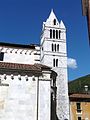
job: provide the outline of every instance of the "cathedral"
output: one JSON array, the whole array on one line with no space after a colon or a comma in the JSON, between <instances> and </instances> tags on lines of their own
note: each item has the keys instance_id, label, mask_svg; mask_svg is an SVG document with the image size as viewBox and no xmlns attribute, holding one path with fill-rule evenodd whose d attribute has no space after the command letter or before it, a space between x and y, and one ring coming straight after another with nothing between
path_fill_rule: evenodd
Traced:
<instances>
[{"instance_id":1,"label":"cathedral","mask_svg":"<svg viewBox=\"0 0 90 120\"><path fill-rule=\"evenodd\" d=\"M49 16L45 22L43 22L42 28L42 32L41 36L40 45L33 45L35 44L27 45L6 43L0 42L0 120L70 120L69 117L69 107L68 86L67 65L67 59L66 38L66 28L62 20L59 22L52 9L51 12Z\"/></svg>"}]
</instances>

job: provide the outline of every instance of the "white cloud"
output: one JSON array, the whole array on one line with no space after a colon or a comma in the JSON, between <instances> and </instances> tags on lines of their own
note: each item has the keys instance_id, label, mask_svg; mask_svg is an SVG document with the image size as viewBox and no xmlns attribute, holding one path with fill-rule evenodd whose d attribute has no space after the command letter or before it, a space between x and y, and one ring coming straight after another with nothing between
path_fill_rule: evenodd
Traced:
<instances>
[{"instance_id":1,"label":"white cloud","mask_svg":"<svg viewBox=\"0 0 90 120\"><path fill-rule=\"evenodd\" d=\"M68 67L73 69L77 68L77 64L76 59L70 58L69 59L68 57L67 62Z\"/></svg>"}]
</instances>

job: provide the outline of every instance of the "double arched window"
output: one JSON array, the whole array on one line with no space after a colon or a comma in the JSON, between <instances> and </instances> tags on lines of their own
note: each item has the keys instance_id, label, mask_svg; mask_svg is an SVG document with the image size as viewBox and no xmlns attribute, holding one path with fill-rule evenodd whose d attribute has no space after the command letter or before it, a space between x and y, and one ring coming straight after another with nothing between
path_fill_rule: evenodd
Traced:
<instances>
[{"instance_id":1,"label":"double arched window","mask_svg":"<svg viewBox=\"0 0 90 120\"><path fill-rule=\"evenodd\" d=\"M52 42L51 48L53 52L57 52L55 51L59 52L59 44L53 44Z\"/></svg>"},{"instance_id":2,"label":"double arched window","mask_svg":"<svg viewBox=\"0 0 90 120\"><path fill-rule=\"evenodd\" d=\"M53 62L53 67L58 67L58 59L55 59L54 57Z\"/></svg>"},{"instance_id":3,"label":"double arched window","mask_svg":"<svg viewBox=\"0 0 90 120\"><path fill-rule=\"evenodd\" d=\"M50 29L50 39L53 39L51 38L56 39L60 39L61 37L61 31L59 30L54 30Z\"/></svg>"}]
</instances>

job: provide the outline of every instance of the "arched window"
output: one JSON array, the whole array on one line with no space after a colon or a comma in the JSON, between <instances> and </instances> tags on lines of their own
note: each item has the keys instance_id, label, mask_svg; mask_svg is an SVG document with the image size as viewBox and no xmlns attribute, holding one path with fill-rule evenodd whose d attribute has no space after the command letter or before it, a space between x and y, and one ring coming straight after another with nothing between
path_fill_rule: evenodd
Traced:
<instances>
[{"instance_id":1,"label":"arched window","mask_svg":"<svg viewBox=\"0 0 90 120\"><path fill-rule=\"evenodd\" d=\"M55 45L55 53L56 51L56 43Z\"/></svg>"},{"instance_id":2,"label":"arched window","mask_svg":"<svg viewBox=\"0 0 90 120\"><path fill-rule=\"evenodd\" d=\"M61 37L61 31L59 29L59 40Z\"/></svg>"},{"instance_id":3,"label":"arched window","mask_svg":"<svg viewBox=\"0 0 90 120\"><path fill-rule=\"evenodd\" d=\"M56 19L54 19L53 22L54 25L56 25Z\"/></svg>"},{"instance_id":4,"label":"arched window","mask_svg":"<svg viewBox=\"0 0 90 120\"><path fill-rule=\"evenodd\" d=\"M54 45L52 43L52 51L54 51Z\"/></svg>"},{"instance_id":5,"label":"arched window","mask_svg":"<svg viewBox=\"0 0 90 120\"><path fill-rule=\"evenodd\" d=\"M56 67L58 67L58 59L56 59Z\"/></svg>"},{"instance_id":6,"label":"arched window","mask_svg":"<svg viewBox=\"0 0 90 120\"><path fill-rule=\"evenodd\" d=\"M59 43L57 46L57 51L59 51Z\"/></svg>"},{"instance_id":7,"label":"arched window","mask_svg":"<svg viewBox=\"0 0 90 120\"><path fill-rule=\"evenodd\" d=\"M56 39L58 39L58 30L56 30Z\"/></svg>"},{"instance_id":8,"label":"arched window","mask_svg":"<svg viewBox=\"0 0 90 120\"><path fill-rule=\"evenodd\" d=\"M50 29L50 38L52 38L52 29Z\"/></svg>"},{"instance_id":9,"label":"arched window","mask_svg":"<svg viewBox=\"0 0 90 120\"><path fill-rule=\"evenodd\" d=\"M55 59L53 59L53 67L55 67Z\"/></svg>"},{"instance_id":10,"label":"arched window","mask_svg":"<svg viewBox=\"0 0 90 120\"><path fill-rule=\"evenodd\" d=\"M55 30L53 30L53 38L55 38Z\"/></svg>"}]
</instances>

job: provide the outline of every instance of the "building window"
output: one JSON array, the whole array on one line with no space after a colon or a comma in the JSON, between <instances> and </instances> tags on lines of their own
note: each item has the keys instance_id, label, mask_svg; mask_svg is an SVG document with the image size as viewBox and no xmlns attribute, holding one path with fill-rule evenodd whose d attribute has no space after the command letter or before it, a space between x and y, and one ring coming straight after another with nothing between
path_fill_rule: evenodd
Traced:
<instances>
[{"instance_id":1,"label":"building window","mask_svg":"<svg viewBox=\"0 0 90 120\"><path fill-rule=\"evenodd\" d=\"M77 112L80 113L81 113L81 103L76 103L77 108Z\"/></svg>"},{"instance_id":2,"label":"building window","mask_svg":"<svg viewBox=\"0 0 90 120\"><path fill-rule=\"evenodd\" d=\"M50 29L50 38L52 38L52 29Z\"/></svg>"},{"instance_id":3,"label":"building window","mask_svg":"<svg viewBox=\"0 0 90 120\"><path fill-rule=\"evenodd\" d=\"M53 67L58 67L58 59L53 59Z\"/></svg>"},{"instance_id":4,"label":"building window","mask_svg":"<svg viewBox=\"0 0 90 120\"><path fill-rule=\"evenodd\" d=\"M61 31L59 29L59 40L61 37Z\"/></svg>"},{"instance_id":5,"label":"building window","mask_svg":"<svg viewBox=\"0 0 90 120\"><path fill-rule=\"evenodd\" d=\"M54 25L56 25L56 19L53 20Z\"/></svg>"},{"instance_id":6,"label":"building window","mask_svg":"<svg viewBox=\"0 0 90 120\"><path fill-rule=\"evenodd\" d=\"M58 67L58 59L56 59L56 67Z\"/></svg>"},{"instance_id":7,"label":"building window","mask_svg":"<svg viewBox=\"0 0 90 120\"><path fill-rule=\"evenodd\" d=\"M3 61L4 57L4 53L2 51L0 54L0 61Z\"/></svg>"},{"instance_id":8,"label":"building window","mask_svg":"<svg viewBox=\"0 0 90 120\"><path fill-rule=\"evenodd\" d=\"M55 59L53 59L53 67L55 67Z\"/></svg>"},{"instance_id":9,"label":"building window","mask_svg":"<svg viewBox=\"0 0 90 120\"><path fill-rule=\"evenodd\" d=\"M57 46L57 51L59 51L59 43Z\"/></svg>"},{"instance_id":10,"label":"building window","mask_svg":"<svg viewBox=\"0 0 90 120\"><path fill-rule=\"evenodd\" d=\"M59 52L59 44L53 44L52 42L51 47L52 51L54 52L58 51L56 52Z\"/></svg>"},{"instance_id":11,"label":"building window","mask_svg":"<svg viewBox=\"0 0 90 120\"><path fill-rule=\"evenodd\" d=\"M56 30L56 39L58 39L58 30Z\"/></svg>"},{"instance_id":12,"label":"building window","mask_svg":"<svg viewBox=\"0 0 90 120\"><path fill-rule=\"evenodd\" d=\"M78 120L81 120L81 117L78 117Z\"/></svg>"},{"instance_id":13,"label":"building window","mask_svg":"<svg viewBox=\"0 0 90 120\"><path fill-rule=\"evenodd\" d=\"M53 38L55 38L55 30L53 30Z\"/></svg>"}]
</instances>

